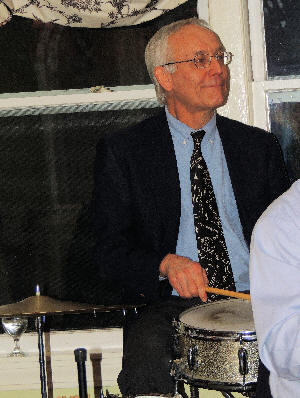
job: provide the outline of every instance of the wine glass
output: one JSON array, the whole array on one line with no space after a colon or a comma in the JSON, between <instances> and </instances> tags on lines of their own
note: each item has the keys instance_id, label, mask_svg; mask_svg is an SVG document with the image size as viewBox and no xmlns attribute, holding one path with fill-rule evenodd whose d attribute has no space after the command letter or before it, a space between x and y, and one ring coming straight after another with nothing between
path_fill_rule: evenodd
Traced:
<instances>
[{"instance_id":1,"label":"wine glass","mask_svg":"<svg viewBox=\"0 0 300 398\"><path fill-rule=\"evenodd\" d=\"M22 334L27 328L28 324L28 320L26 317L16 316L13 316L9 317L3 317L2 320L2 324L4 331L8 334L13 337L14 341L14 347L12 351L8 356L11 357L24 357L25 353L20 349L19 341Z\"/></svg>"}]
</instances>

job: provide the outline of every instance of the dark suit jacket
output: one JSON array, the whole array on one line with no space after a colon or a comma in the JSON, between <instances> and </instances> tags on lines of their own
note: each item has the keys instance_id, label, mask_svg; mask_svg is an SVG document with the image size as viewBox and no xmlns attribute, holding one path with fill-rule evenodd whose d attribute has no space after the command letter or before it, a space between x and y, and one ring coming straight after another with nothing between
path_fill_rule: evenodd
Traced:
<instances>
[{"instance_id":1,"label":"dark suit jacket","mask_svg":"<svg viewBox=\"0 0 300 398\"><path fill-rule=\"evenodd\" d=\"M95 166L95 219L97 239L96 257L99 273L96 277L106 280L115 290L132 299L143 297L147 300L157 299L159 292L159 265L164 256L169 253L175 253L180 219L180 195L179 178L173 144L164 111L159 116L144 121L136 126L110 135L101 139L98 145ZM252 230L256 221L269 204L288 188L289 184L280 147L274 135L227 118L217 116L217 125L222 142L245 239L249 245ZM169 288L165 294L172 292Z\"/></svg>"}]
</instances>

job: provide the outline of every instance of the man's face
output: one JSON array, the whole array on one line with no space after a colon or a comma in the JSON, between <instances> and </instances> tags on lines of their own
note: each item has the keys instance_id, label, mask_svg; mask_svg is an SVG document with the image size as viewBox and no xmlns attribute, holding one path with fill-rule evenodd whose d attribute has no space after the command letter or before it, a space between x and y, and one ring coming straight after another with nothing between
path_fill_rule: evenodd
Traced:
<instances>
[{"instance_id":1,"label":"man's face","mask_svg":"<svg viewBox=\"0 0 300 398\"><path fill-rule=\"evenodd\" d=\"M193 62L177 64L175 72L170 75L172 82L172 88L167 97L169 103L168 96L175 106L180 106L185 108L190 112L211 111L225 104L229 93L229 71L228 66L221 63L213 57L208 68L197 68ZM192 59L197 52L201 51L213 55L225 49L216 34L209 30L195 25L189 25L184 27L169 37L169 48L171 52L171 57L170 61L178 61Z\"/></svg>"}]
</instances>

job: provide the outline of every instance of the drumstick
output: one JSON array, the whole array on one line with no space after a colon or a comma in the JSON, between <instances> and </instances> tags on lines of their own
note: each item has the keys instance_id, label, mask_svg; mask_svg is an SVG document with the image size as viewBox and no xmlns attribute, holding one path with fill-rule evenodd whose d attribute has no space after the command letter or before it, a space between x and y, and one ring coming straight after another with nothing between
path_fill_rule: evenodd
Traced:
<instances>
[{"instance_id":1,"label":"drumstick","mask_svg":"<svg viewBox=\"0 0 300 398\"><path fill-rule=\"evenodd\" d=\"M251 301L250 300L251 298L250 294L243 293L232 291L215 288L209 287L207 287L205 288L206 292L226 296L238 298Z\"/></svg>"}]
</instances>

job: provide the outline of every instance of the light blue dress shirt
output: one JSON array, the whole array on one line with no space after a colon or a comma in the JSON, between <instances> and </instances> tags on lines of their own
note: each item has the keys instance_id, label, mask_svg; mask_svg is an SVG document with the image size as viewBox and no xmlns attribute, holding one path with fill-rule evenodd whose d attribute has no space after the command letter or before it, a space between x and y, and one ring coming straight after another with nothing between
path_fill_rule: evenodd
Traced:
<instances>
[{"instance_id":1,"label":"light blue dress shirt","mask_svg":"<svg viewBox=\"0 0 300 398\"><path fill-rule=\"evenodd\" d=\"M300 398L300 178L292 186L289 190L278 198L270 205L257 222L252 235L250 255L250 278L251 300L261 360L270 371L269 382L273 398Z\"/></svg>"},{"instance_id":2,"label":"light blue dress shirt","mask_svg":"<svg viewBox=\"0 0 300 398\"><path fill-rule=\"evenodd\" d=\"M243 236L242 229L225 157L220 137L216 124L216 114L201 130L205 130L205 134L201 144L201 150L209 171L217 203L225 239L232 268L237 291L249 290L249 251ZM181 214L179 232L176 250L176 254L187 257L198 262L197 246L195 233L190 178L190 161L194 146L191 134L194 130L189 127L172 116L166 108L166 114L174 146L179 176L181 192ZM174 290L172 294L178 294Z\"/></svg>"}]
</instances>

